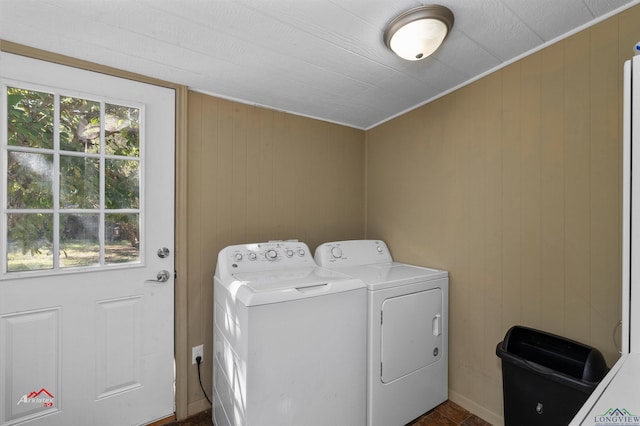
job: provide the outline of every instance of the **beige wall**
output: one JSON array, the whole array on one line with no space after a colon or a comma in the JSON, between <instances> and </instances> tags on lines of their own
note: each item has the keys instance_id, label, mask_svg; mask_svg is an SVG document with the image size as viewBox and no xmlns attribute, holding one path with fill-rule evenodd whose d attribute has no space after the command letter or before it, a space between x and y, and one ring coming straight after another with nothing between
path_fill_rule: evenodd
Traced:
<instances>
[{"instance_id":1,"label":"beige wall","mask_svg":"<svg viewBox=\"0 0 640 426\"><path fill-rule=\"evenodd\" d=\"M366 152L367 182L367 237L385 239L397 260L450 270L450 397L496 424L502 420L501 366L494 349L511 325L523 324L567 336L599 348L611 366L618 356L612 336L620 318L621 206L621 115L622 65L640 36L640 6L632 9L548 47L447 96L367 132Z\"/></svg>"},{"instance_id":2,"label":"beige wall","mask_svg":"<svg viewBox=\"0 0 640 426\"><path fill-rule=\"evenodd\" d=\"M202 371L205 389L211 390L212 340L212 283L218 251L227 245L281 239L298 239L308 244L311 250L324 241L364 238L364 131L279 112L232 102L189 91L188 114L188 159L187 230L188 254L187 313L188 347L178 349L190 352L193 345L205 344L205 360ZM208 407L199 387L195 368L189 368L188 414L203 410Z\"/></svg>"}]
</instances>

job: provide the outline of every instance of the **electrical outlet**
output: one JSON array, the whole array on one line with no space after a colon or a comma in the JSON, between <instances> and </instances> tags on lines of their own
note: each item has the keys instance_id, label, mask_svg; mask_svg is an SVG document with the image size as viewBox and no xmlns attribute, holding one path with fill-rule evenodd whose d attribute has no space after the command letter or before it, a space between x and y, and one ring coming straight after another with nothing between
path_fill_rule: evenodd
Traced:
<instances>
[{"instance_id":1,"label":"electrical outlet","mask_svg":"<svg viewBox=\"0 0 640 426\"><path fill-rule=\"evenodd\" d=\"M203 350L203 345L200 345L192 347L192 364L197 364L196 358L200 355L201 359L200 363L204 363Z\"/></svg>"}]
</instances>

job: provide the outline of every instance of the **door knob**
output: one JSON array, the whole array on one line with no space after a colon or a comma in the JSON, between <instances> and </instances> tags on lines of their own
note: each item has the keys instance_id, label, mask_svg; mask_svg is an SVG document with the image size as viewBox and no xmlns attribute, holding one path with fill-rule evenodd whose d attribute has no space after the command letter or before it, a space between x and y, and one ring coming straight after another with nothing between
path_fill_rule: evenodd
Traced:
<instances>
[{"instance_id":1,"label":"door knob","mask_svg":"<svg viewBox=\"0 0 640 426\"><path fill-rule=\"evenodd\" d=\"M166 270L162 270L158 272L155 280L148 280L146 281L155 282L165 282L169 280L170 276L170 272Z\"/></svg>"},{"instance_id":2,"label":"door knob","mask_svg":"<svg viewBox=\"0 0 640 426\"><path fill-rule=\"evenodd\" d=\"M158 248L157 255L160 258L165 258L169 256L170 252L170 251L167 247L163 247L159 249Z\"/></svg>"}]
</instances>

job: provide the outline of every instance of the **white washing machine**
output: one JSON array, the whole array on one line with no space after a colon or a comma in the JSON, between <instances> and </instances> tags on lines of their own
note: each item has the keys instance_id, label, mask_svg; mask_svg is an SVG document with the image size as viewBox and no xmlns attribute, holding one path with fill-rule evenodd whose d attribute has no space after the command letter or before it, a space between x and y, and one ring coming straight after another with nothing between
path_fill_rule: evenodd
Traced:
<instances>
[{"instance_id":1,"label":"white washing machine","mask_svg":"<svg viewBox=\"0 0 640 426\"><path fill-rule=\"evenodd\" d=\"M214 282L214 363L213 370L214 396L213 421L216 426L334 425L355 426L366 423L366 323L366 289L363 281L317 266L307 246L299 242L285 241L229 246L219 253Z\"/></svg>"},{"instance_id":2,"label":"white washing machine","mask_svg":"<svg viewBox=\"0 0 640 426\"><path fill-rule=\"evenodd\" d=\"M319 265L363 280L368 289L367 423L370 426L402 426L448 399L448 272L394 262L385 242L377 240L356 240L326 243L316 248L315 259Z\"/></svg>"}]
</instances>

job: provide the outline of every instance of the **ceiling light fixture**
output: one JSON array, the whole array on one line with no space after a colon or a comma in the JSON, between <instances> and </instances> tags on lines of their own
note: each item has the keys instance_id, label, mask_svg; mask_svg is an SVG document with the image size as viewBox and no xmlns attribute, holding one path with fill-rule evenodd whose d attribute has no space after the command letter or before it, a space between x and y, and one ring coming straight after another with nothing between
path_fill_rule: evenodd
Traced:
<instances>
[{"instance_id":1,"label":"ceiling light fixture","mask_svg":"<svg viewBox=\"0 0 640 426\"><path fill-rule=\"evenodd\" d=\"M404 12L389 23L384 33L384 39L387 46L400 57L404 59L414 61L426 58L437 50L448 34L454 24L454 16L450 9L440 5L424 5Z\"/></svg>"}]
</instances>

